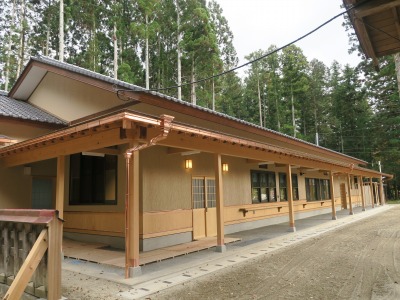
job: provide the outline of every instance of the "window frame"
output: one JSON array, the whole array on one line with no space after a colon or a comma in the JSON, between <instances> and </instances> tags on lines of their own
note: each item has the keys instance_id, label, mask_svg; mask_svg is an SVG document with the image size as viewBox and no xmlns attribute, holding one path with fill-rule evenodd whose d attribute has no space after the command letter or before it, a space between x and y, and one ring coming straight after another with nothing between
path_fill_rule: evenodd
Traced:
<instances>
[{"instance_id":1,"label":"window frame","mask_svg":"<svg viewBox=\"0 0 400 300\"><path fill-rule=\"evenodd\" d=\"M280 172L279 172L279 186L280 194L279 194L281 203L282 202L286 202L288 201L287 196L287 180L286 173ZM297 174L291 174L292 180L292 190L293 200L295 201L299 200L298 178ZM281 180L284 184L283 187L281 184Z\"/></svg>"},{"instance_id":2,"label":"window frame","mask_svg":"<svg viewBox=\"0 0 400 300\"><path fill-rule=\"evenodd\" d=\"M329 179L317 178L305 178L306 194L306 200L309 201L318 201L331 200L330 189L330 181Z\"/></svg>"},{"instance_id":3,"label":"window frame","mask_svg":"<svg viewBox=\"0 0 400 300\"><path fill-rule=\"evenodd\" d=\"M117 205L118 201L118 156L114 155L94 156L83 155L82 153L71 154L69 158L69 205L79 205ZM107 179L107 171L111 171L110 170L114 172L113 179L114 199L107 199L106 183Z\"/></svg>"},{"instance_id":4,"label":"window frame","mask_svg":"<svg viewBox=\"0 0 400 300\"><path fill-rule=\"evenodd\" d=\"M216 182L214 177L194 176L192 178L192 188L191 192L192 198L192 209L199 209L216 208ZM203 184L196 186L195 182L200 182ZM196 195L201 197L197 199Z\"/></svg>"},{"instance_id":5,"label":"window frame","mask_svg":"<svg viewBox=\"0 0 400 300\"><path fill-rule=\"evenodd\" d=\"M251 197L252 204L277 202L276 174L276 172L255 170L250 170L250 175ZM257 181L253 180L255 175L257 177ZM255 183L258 183L258 185L254 186ZM255 199L255 195L257 198L259 199Z\"/></svg>"}]
</instances>

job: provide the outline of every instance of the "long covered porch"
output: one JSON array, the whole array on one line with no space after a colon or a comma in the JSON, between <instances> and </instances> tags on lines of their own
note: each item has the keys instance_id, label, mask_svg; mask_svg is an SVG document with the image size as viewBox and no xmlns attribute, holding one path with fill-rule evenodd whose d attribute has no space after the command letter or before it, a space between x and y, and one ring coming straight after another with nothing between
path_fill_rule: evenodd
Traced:
<instances>
[{"instance_id":1,"label":"long covered porch","mask_svg":"<svg viewBox=\"0 0 400 300\"><path fill-rule=\"evenodd\" d=\"M296 218L309 216L322 210L331 211L331 219L337 219L336 211L342 207L347 208L352 215L357 197L362 209L366 209L366 190L355 186L363 186L366 181L373 187L373 177L379 181L379 190L370 191L373 198L380 198L380 204L384 204L382 178L380 173L355 166L345 162L335 161L297 151L199 128L180 123L174 123L171 116L152 117L126 111L85 121L48 135L4 148L0 152L2 164L6 167L25 165L48 159L57 159L55 207L66 221L64 228L69 232L98 235L100 239L111 234L125 243L124 260L126 278L139 273L141 263L140 246L145 240L163 244L167 238L176 238L176 244L184 244L189 236L191 240L215 235L216 251L225 252L226 234L286 221L289 231L296 231ZM71 154L88 153L117 155L122 158L117 164L125 172L110 190L123 195L123 206L120 211L109 212L103 207L97 210L94 206L76 206L74 210L64 212L71 187L70 171L66 161ZM213 196L198 207L193 206L194 182L199 176L187 173L188 181L179 181L168 164L162 169L171 171L169 180L189 187L188 196L183 204L170 195L170 202L176 201L176 206L163 210L164 201L158 207L156 199L165 198L165 192L162 196L152 195L143 200L146 187L143 178L145 170L140 170L140 155L153 145L163 153L154 164L154 168L163 168L163 159L184 164L185 172L190 172L190 164L201 162L202 158L192 157L200 152L208 169L203 170L200 183L208 184L207 177L213 177L211 188ZM236 186L242 186L243 195L251 194L251 202L244 199L235 203L229 202L231 197L230 190L237 191ZM213 233L207 234L207 215L212 214ZM308 193L305 187L301 196L298 190L300 182L309 185ZM280 183L279 188L263 184L266 177L271 182ZM335 189L341 188L339 198ZM359 191L359 195L354 194L355 189ZM236 166L241 171L234 172ZM81 223L79 228L72 226ZM158 191L150 186L149 190ZM145 201L153 201L151 205ZM199 213L202 220L197 219ZM80 211L79 207L86 208Z\"/></svg>"}]
</instances>

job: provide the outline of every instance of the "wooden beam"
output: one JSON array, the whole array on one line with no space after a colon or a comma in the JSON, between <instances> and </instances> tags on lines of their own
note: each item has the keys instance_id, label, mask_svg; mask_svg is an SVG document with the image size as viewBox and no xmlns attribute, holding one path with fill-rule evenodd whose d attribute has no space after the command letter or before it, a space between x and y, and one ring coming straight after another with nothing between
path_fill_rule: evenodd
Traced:
<instances>
[{"instance_id":1,"label":"wooden beam","mask_svg":"<svg viewBox=\"0 0 400 300\"><path fill-rule=\"evenodd\" d=\"M374 208L375 199L373 185L373 181L371 176L370 178L370 184L371 200L372 203L371 204L372 208Z\"/></svg>"},{"instance_id":2,"label":"wooden beam","mask_svg":"<svg viewBox=\"0 0 400 300\"><path fill-rule=\"evenodd\" d=\"M216 247L217 252L226 252L226 247L224 241L224 205L223 186L222 165L221 154L214 154L214 167L215 173L216 195L216 200L217 222L217 249Z\"/></svg>"},{"instance_id":3,"label":"wooden beam","mask_svg":"<svg viewBox=\"0 0 400 300\"><path fill-rule=\"evenodd\" d=\"M120 137L120 127L107 130L98 132L93 132L87 135L81 135L77 134L74 138L57 143L52 144L51 141L47 142L45 146L32 147L27 151L12 153L13 154L2 158L5 167L9 167L40 161L57 157L61 155L68 155L81 152L89 151L95 149L127 143L128 139Z\"/></svg>"},{"instance_id":4,"label":"wooden beam","mask_svg":"<svg viewBox=\"0 0 400 300\"><path fill-rule=\"evenodd\" d=\"M377 1L376 0L368 2L364 5L360 6L360 7L355 9L354 14L358 17L362 18L365 17L382 12L382 11L391 9L396 7L400 5L400 0L379 0Z\"/></svg>"},{"instance_id":5,"label":"wooden beam","mask_svg":"<svg viewBox=\"0 0 400 300\"><path fill-rule=\"evenodd\" d=\"M106 148L101 148L99 149L95 149L90 151L92 152L104 154L111 155L119 155L123 153L122 151L118 149Z\"/></svg>"},{"instance_id":6,"label":"wooden beam","mask_svg":"<svg viewBox=\"0 0 400 300\"><path fill-rule=\"evenodd\" d=\"M363 181L363 177L361 176L359 176L359 186L361 189L361 194L362 206L362 210L364 211L366 210L365 199L364 188Z\"/></svg>"},{"instance_id":7,"label":"wooden beam","mask_svg":"<svg viewBox=\"0 0 400 300\"><path fill-rule=\"evenodd\" d=\"M293 201L293 191L291 166L289 164L285 166L286 168L286 176L287 188L287 192L289 212L289 231L294 232L296 231L294 214Z\"/></svg>"},{"instance_id":8,"label":"wooden beam","mask_svg":"<svg viewBox=\"0 0 400 300\"><path fill-rule=\"evenodd\" d=\"M139 151L135 151L132 153L129 174L130 172L129 180L128 184L130 185L129 190L129 198L128 219L127 217L128 225L128 230L127 237L129 245L127 251L129 271L129 277L133 277L136 275L140 274L139 251L139 238L140 216L140 210L139 187L140 187L139 180ZM135 145L131 144L132 148Z\"/></svg>"},{"instance_id":9,"label":"wooden beam","mask_svg":"<svg viewBox=\"0 0 400 300\"><path fill-rule=\"evenodd\" d=\"M48 229L48 267L47 271L48 277L48 299L61 299L61 280L62 266L61 268L62 260L62 249L63 229L63 225L61 221L55 216L49 224Z\"/></svg>"},{"instance_id":10,"label":"wooden beam","mask_svg":"<svg viewBox=\"0 0 400 300\"><path fill-rule=\"evenodd\" d=\"M276 162L275 167L285 167L288 165L285 164L277 163Z\"/></svg>"},{"instance_id":11,"label":"wooden beam","mask_svg":"<svg viewBox=\"0 0 400 300\"><path fill-rule=\"evenodd\" d=\"M46 251L48 246L47 241L47 229L43 229L24 262L22 266L18 272L13 282L5 295L3 299L20 299L27 285L40 262ZM54 298L48 298L51 299L56 299Z\"/></svg>"},{"instance_id":12,"label":"wooden beam","mask_svg":"<svg viewBox=\"0 0 400 300\"><path fill-rule=\"evenodd\" d=\"M262 144L261 143L259 148L258 146L251 147L238 144L225 143L219 140L207 138L198 137L177 132L178 131L171 131L167 139L158 142L158 145L196 150L207 153L219 153L222 155L238 157L250 160L265 162L270 162L300 166L307 168L329 170L337 172L342 172L346 174L350 172L356 175L360 175L378 177L375 171L351 169L350 167L335 165L328 162L317 161L307 158L296 157L288 154L271 151L261 148Z\"/></svg>"},{"instance_id":13,"label":"wooden beam","mask_svg":"<svg viewBox=\"0 0 400 300\"><path fill-rule=\"evenodd\" d=\"M334 179L334 175L333 172L329 172L330 188L331 203L332 211L332 220L337 220L336 212L335 199Z\"/></svg>"},{"instance_id":14,"label":"wooden beam","mask_svg":"<svg viewBox=\"0 0 400 300\"><path fill-rule=\"evenodd\" d=\"M59 156L57 159L57 167L56 188L56 203L55 208L58 212L60 218L63 219L64 209L65 187L65 156Z\"/></svg>"},{"instance_id":15,"label":"wooden beam","mask_svg":"<svg viewBox=\"0 0 400 300\"><path fill-rule=\"evenodd\" d=\"M392 12L394 19L395 24L397 33L397 34L400 38L400 24L399 17L396 6L395 8L392 8Z\"/></svg>"},{"instance_id":16,"label":"wooden beam","mask_svg":"<svg viewBox=\"0 0 400 300\"><path fill-rule=\"evenodd\" d=\"M192 155L201 153L200 151L188 150L189 149L178 148L168 147L167 154L175 154L188 155Z\"/></svg>"},{"instance_id":17,"label":"wooden beam","mask_svg":"<svg viewBox=\"0 0 400 300\"><path fill-rule=\"evenodd\" d=\"M379 178L379 191L381 203L381 205L384 205L385 204L384 193L383 186L383 182L382 178L383 177Z\"/></svg>"},{"instance_id":18,"label":"wooden beam","mask_svg":"<svg viewBox=\"0 0 400 300\"><path fill-rule=\"evenodd\" d=\"M349 205L350 209L349 207L349 214L352 215L354 214L353 209L352 203L351 190L351 179L350 174L347 174L347 185L348 191Z\"/></svg>"},{"instance_id":19,"label":"wooden beam","mask_svg":"<svg viewBox=\"0 0 400 300\"><path fill-rule=\"evenodd\" d=\"M361 44L362 45L366 55L373 60L374 65L377 66L378 64L377 56L374 48L371 42L371 40L368 32L362 20L362 19L355 18L354 21L354 26L356 30L356 31L359 35L359 40Z\"/></svg>"},{"instance_id":20,"label":"wooden beam","mask_svg":"<svg viewBox=\"0 0 400 300\"><path fill-rule=\"evenodd\" d=\"M258 164L258 165L262 164L271 165L275 164L274 162L270 161L264 161L252 159L248 159L245 161L249 164Z\"/></svg>"}]
</instances>

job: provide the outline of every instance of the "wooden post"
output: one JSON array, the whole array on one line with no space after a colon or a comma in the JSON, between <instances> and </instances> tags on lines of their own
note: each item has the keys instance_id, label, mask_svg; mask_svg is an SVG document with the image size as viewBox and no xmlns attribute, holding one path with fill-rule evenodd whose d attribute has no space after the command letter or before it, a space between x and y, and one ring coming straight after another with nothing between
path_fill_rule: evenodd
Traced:
<instances>
[{"instance_id":1,"label":"wooden post","mask_svg":"<svg viewBox=\"0 0 400 300\"><path fill-rule=\"evenodd\" d=\"M58 214L59 218L63 219L64 204L65 182L65 156L59 156L57 159L57 168L56 189L56 201L55 208L58 212Z\"/></svg>"},{"instance_id":2,"label":"wooden post","mask_svg":"<svg viewBox=\"0 0 400 300\"><path fill-rule=\"evenodd\" d=\"M379 190L381 205L384 205L385 203L384 195L383 184L382 175L379 179Z\"/></svg>"},{"instance_id":3,"label":"wooden post","mask_svg":"<svg viewBox=\"0 0 400 300\"><path fill-rule=\"evenodd\" d=\"M374 195L373 184L372 177L370 177L370 185L371 201L371 205L373 209L374 207L375 198Z\"/></svg>"},{"instance_id":4,"label":"wooden post","mask_svg":"<svg viewBox=\"0 0 400 300\"><path fill-rule=\"evenodd\" d=\"M48 253L48 299L61 299L61 274L62 252L63 228L62 222L55 216L49 225L48 230L48 238L49 242ZM55 208L58 212L58 217L63 220L64 204L65 178L65 156L59 156L57 159L57 167L56 190L56 203Z\"/></svg>"},{"instance_id":5,"label":"wooden post","mask_svg":"<svg viewBox=\"0 0 400 300\"><path fill-rule=\"evenodd\" d=\"M61 289L62 251L62 222L55 216L49 224L48 229L48 271L47 269L48 277L48 300L56 300L61 299Z\"/></svg>"},{"instance_id":6,"label":"wooden post","mask_svg":"<svg viewBox=\"0 0 400 300\"><path fill-rule=\"evenodd\" d=\"M335 201L335 194L334 187L333 172L331 171L329 172L330 186L330 194L331 198L332 212L332 220L337 220L336 212Z\"/></svg>"},{"instance_id":7,"label":"wooden post","mask_svg":"<svg viewBox=\"0 0 400 300\"><path fill-rule=\"evenodd\" d=\"M216 252L226 252L226 247L224 241L224 205L223 188L222 167L221 154L215 154L214 157L215 182L216 184L216 201L217 223L217 243Z\"/></svg>"},{"instance_id":8,"label":"wooden post","mask_svg":"<svg viewBox=\"0 0 400 300\"><path fill-rule=\"evenodd\" d=\"M351 181L350 174L347 174L347 180L348 190L349 204L350 210L349 214L352 215L354 214L352 205L351 190Z\"/></svg>"},{"instance_id":9,"label":"wooden post","mask_svg":"<svg viewBox=\"0 0 400 300\"><path fill-rule=\"evenodd\" d=\"M381 205L380 198L380 196L378 186L378 182L374 182L374 189L376 197L376 204Z\"/></svg>"},{"instance_id":10,"label":"wooden post","mask_svg":"<svg viewBox=\"0 0 400 300\"><path fill-rule=\"evenodd\" d=\"M291 167L288 163L288 165L286 165L286 176L288 205L289 209L289 231L294 232L296 231L294 215L293 202L293 191Z\"/></svg>"},{"instance_id":11,"label":"wooden post","mask_svg":"<svg viewBox=\"0 0 400 300\"><path fill-rule=\"evenodd\" d=\"M128 223L127 231L127 242L128 246L126 250L127 251L127 255L129 271L129 277L133 277L141 274L141 270L139 262L139 227L140 223L139 204L139 151L134 151L131 156L131 161L128 172L130 174L128 183L129 187L129 204L127 214L128 215L127 219Z\"/></svg>"},{"instance_id":12,"label":"wooden post","mask_svg":"<svg viewBox=\"0 0 400 300\"><path fill-rule=\"evenodd\" d=\"M363 186L364 188L363 181L363 177L361 176L359 176L359 182L360 180L359 186L361 189L361 195L362 207L362 211L365 211L366 209L365 196Z\"/></svg>"}]
</instances>

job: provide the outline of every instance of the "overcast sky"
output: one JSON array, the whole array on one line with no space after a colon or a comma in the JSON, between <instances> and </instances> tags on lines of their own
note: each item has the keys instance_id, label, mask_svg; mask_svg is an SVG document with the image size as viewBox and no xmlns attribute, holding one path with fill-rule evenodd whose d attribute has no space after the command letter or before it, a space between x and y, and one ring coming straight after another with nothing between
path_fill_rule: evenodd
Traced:
<instances>
[{"instance_id":1,"label":"overcast sky","mask_svg":"<svg viewBox=\"0 0 400 300\"><path fill-rule=\"evenodd\" d=\"M343 11L341 0L216 0L220 5L234 35L234 44L241 64L247 61L243 58L254 51L261 49L265 50L272 44L280 47L303 35L339 13ZM347 33L342 25L344 18L341 16L305 39L295 44L302 49L309 61L314 58L322 61L329 66L335 59L342 65L349 64L354 67L360 62L360 58L355 54L349 55L347 51L349 47Z\"/></svg>"}]
</instances>

